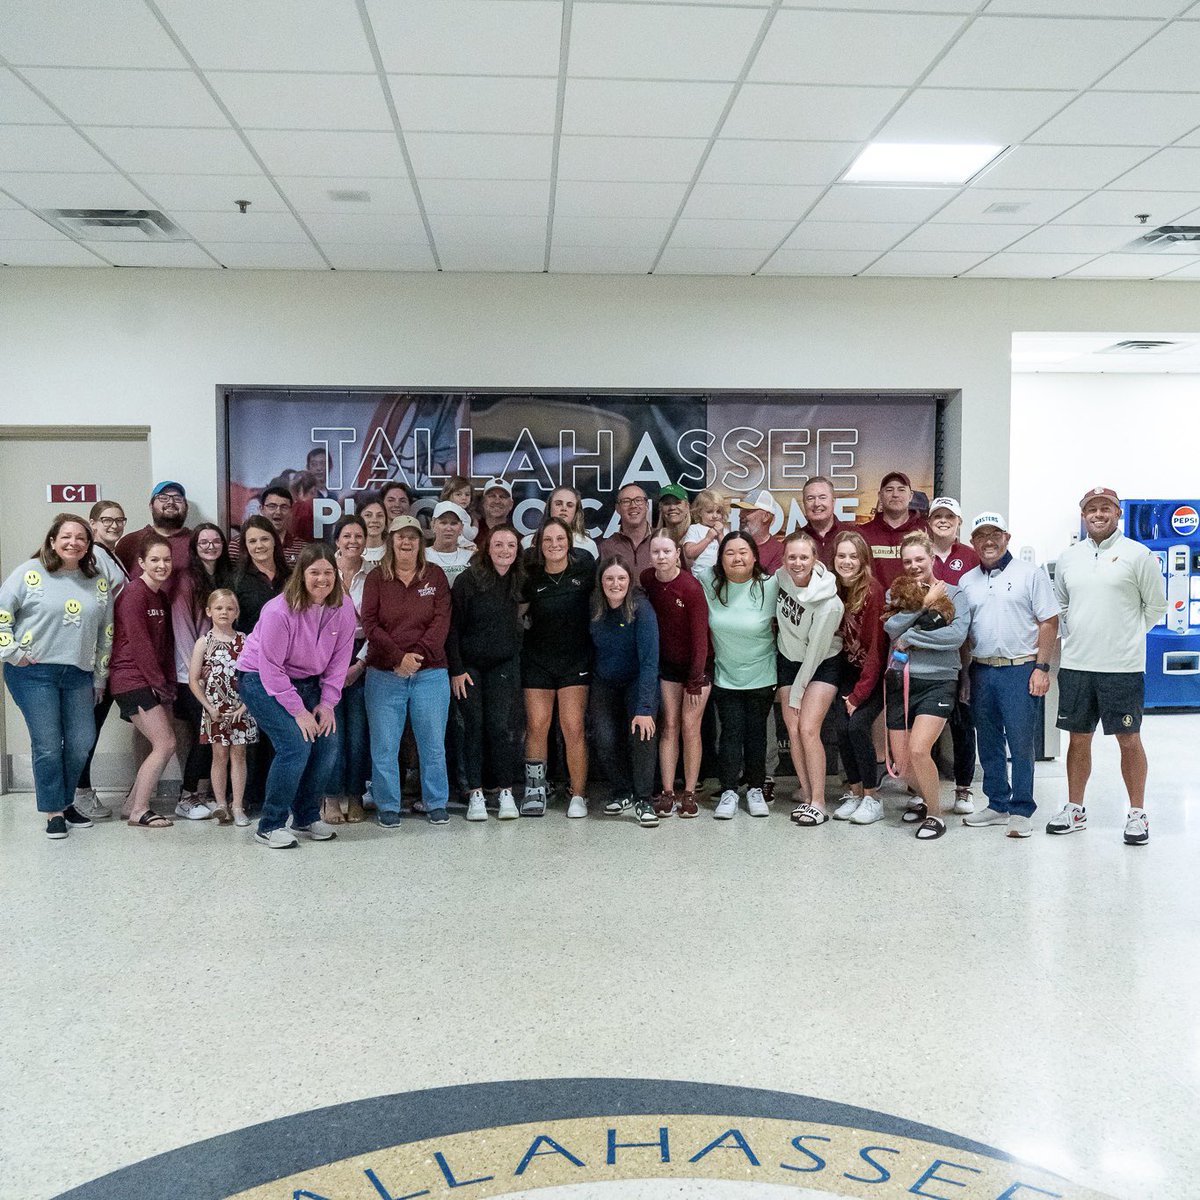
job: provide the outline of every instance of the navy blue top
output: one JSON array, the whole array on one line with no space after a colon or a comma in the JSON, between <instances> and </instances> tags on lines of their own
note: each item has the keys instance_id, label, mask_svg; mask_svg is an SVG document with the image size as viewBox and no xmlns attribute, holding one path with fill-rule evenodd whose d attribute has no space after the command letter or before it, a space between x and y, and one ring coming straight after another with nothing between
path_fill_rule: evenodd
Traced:
<instances>
[{"instance_id":1,"label":"navy blue top","mask_svg":"<svg viewBox=\"0 0 1200 1200\"><path fill-rule=\"evenodd\" d=\"M600 618L591 622L590 629L595 650L593 673L604 682L619 684L637 683L635 715L654 715L658 708L658 668L659 646L657 618L647 598L640 594L635 601L633 622L626 622L621 609L607 608Z\"/></svg>"}]
</instances>

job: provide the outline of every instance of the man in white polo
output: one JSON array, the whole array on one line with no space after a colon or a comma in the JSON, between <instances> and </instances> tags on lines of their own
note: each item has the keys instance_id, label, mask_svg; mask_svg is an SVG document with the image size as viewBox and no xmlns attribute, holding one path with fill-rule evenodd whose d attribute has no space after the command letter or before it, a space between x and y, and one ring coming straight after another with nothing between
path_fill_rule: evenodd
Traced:
<instances>
[{"instance_id":1,"label":"man in white polo","mask_svg":"<svg viewBox=\"0 0 1200 1200\"><path fill-rule=\"evenodd\" d=\"M1059 610L1048 574L1041 568L1014 558L1008 549L1010 537L1003 515L984 511L971 522L971 545L980 562L957 581L971 609L970 656L970 695L987 807L963 819L967 826L1005 825L1008 838L1028 838L1032 828L1037 698L1045 695L1049 686L1050 660L1058 632Z\"/></svg>"},{"instance_id":2,"label":"man in white polo","mask_svg":"<svg viewBox=\"0 0 1200 1200\"><path fill-rule=\"evenodd\" d=\"M1111 488L1096 487L1081 497L1080 510L1087 537L1063 551L1056 565L1055 589L1061 612L1063 642L1059 684L1058 728L1070 733L1067 757L1068 803L1047 825L1047 833L1063 834L1084 830L1088 821L1083 797L1091 771L1091 744L1097 724L1118 740L1122 774L1130 805L1124 829L1125 844L1144 845L1149 837L1143 801L1148 764L1140 737L1144 697L1145 635L1166 613L1165 589L1157 560L1146 547L1125 537L1119 530L1121 514L1119 495Z\"/></svg>"}]
</instances>

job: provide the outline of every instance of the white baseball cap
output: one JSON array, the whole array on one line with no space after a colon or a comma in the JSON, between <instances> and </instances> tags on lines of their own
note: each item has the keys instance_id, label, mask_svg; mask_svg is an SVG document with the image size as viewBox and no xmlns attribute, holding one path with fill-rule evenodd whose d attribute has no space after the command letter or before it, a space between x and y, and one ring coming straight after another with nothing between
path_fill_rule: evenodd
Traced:
<instances>
[{"instance_id":1,"label":"white baseball cap","mask_svg":"<svg viewBox=\"0 0 1200 1200\"><path fill-rule=\"evenodd\" d=\"M983 512L974 517L971 524L971 533L973 534L981 528L991 526L1002 532L1008 532L1007 525L1004 517L996 512Z\"/></svg>"},{"instance_id":2,"label":"white baseball cap","mask_svg":"<svg viewBox=\"0 0 1200 1200\"><path fill-rule=\"evenodd\" d=\"M961 521L963 517L962 509L958 501L954 498L942 496L943 497L935 497L930 504L929 511L930 516L939 509L944 509L950 512Z\"/></svg>"},{"instance_id":3,"label":"white baseball cap","mask_svg":"<svg viewBox=\"0 0 1200 1200\"><path fill-rule=\"evenodd\" d=\"M732 506L744 510L756 510L766 512L774 516L776 508L773 496L768 490L764 489L752 496L732 501Z\"/></svg>"},{"instance_id":4,"label":"white baseball cap","mask_svg":"<svg viewBox=\"0 0 1200 1200\"><path fill-rule=\"evenodd\" d=\"M512 486L509 482L500 477L492 477L487 480L482 490L483 493L497 488L505 491L510 497L513 491Z\"/></svg>"},{"instance_id":5,"label":"white baseball cap","mask_svg":"<svg viewBox=\"0 0 1200 1200\"><path fill-rule=\"evenodd\" d=\"M433 511L433 520L437 520L442 515L451 514L458 518L465 527L470 523L469 514L459 505L453 501L445 500L437 503Z\"/></svg>"}]
</instances>

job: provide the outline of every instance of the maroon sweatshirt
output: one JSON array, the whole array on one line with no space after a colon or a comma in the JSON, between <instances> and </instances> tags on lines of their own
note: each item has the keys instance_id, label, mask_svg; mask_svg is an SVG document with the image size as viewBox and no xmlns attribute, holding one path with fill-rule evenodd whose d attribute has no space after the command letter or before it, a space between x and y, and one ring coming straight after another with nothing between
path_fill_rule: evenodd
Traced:
<instances>
[{"instance_id":1,"label":"maroon sweatshirt","mask_svg":"<svg viewBox=\"0 0 1200 1200\"><path fill-rule=\"evenodd\" d=\"M187 572L189 564L191 528L183 528L166 536L172 554L172 573L164 586L169 598L173 596L179 579ZM138 558L143 537L155 531L151 523L141 528L125 534L114 547L114 554L131 578L139 576Z\"/></svg>"},{"instance_id":2,"label":"maroon sweatshirt","mask_svg":"<svg viewBox=\"0 0 1200 1200\"><path fill-rule=\"evenodd\" d=\"M418 575L407 585L398 579L384 580L379 569L368 573L364 584L361 611L363 629L368 641L367 664L383 670L392 670L400 665L405 654L412 652L423 656L421 670L448 667L445 645L450 626L451 612L450 587L442 568L427 562L423 576Z\"/></svg>"},{"instance_id":3,"label":"maroon sweatshirt","mask_svg":"<svg viewBox=\"0 0 1200 1200\"><path fill-rule=\"evenodd\" d=\"M872 568L876 578L886 590L901 572L900 546L903 538L912 532L927 532L926 522L920 515L910 514L908 520L898 528L894 528L887 523L881 514L877 514L865 524L856 528L871 549L873 558Z\"/></svg>"},{"instance_id":4,"label":"maroon sweatshirt","mask_svg":"<svg viewBox=\"0 0 1200 1200\"><path fill-rule=\"evenodd\" d=\"M847 525L835 518L832 525L827 533L822 535L810 524L804 526L802 531L807 533L813 540L816 545L819 559L826 567L832 569L834 554L834 543L838 535L845 530L854 528L853 525Z\"/></svg>"},{"instance_id":5,"label":"maroon sweatshirt","mask_svg":"<svg viewBox=\"0 0 1200 1200\"><path fill-rule=\"evenodd\" d=\"M173 701L176 694L174 646L169 599L164 589L155 591L148 587L140 575L135 575L120 592L115 605L115 629L109 676L109 689L114 696L149 686L163 702Z\"/></svg>"},{"instance_id":6,"label":"maroon sweatshirt","mask_svg":"<svg viewBox=\"0 0 1200 1200\"><path fill-rule=\"evenodd\" d=\"M956 586L964 573L979 565L979 559L972 547L959 542L954 542L944 560L935 553L932 570L935 578Z\"/></svg>"},{"instance_id":7,"label":"maroon sweatshirt","mask_svg":"<svg viewBox=\"0 0 1200 1200\"><path fill-rule=\"evenodd\" d=\"M659 583L652 567L641 572L640 583L655 612L658 624L660 664L668 664L677 670L686 672L686 691L690 694L699 694L705 684L710 683L713 664L713 651L709 629L707 600L702 586L690 572L684 570L670 583Z\"/></svg>"},{"instance_id":8,"label":"maroon sweatshirt","mask_svg":"<svg viewBox=\"0 0 1200 1200\"><path fill-rule=\"evenodd\" d=\"M846 609L838 632L848 659L859 671L859 677L848 697L855 708L860 707L871 694L882 672L888 648L888 639L883 629L884 588L873 578L863 605L858 613L852 614Z\"/></svg>"}]
</instances>

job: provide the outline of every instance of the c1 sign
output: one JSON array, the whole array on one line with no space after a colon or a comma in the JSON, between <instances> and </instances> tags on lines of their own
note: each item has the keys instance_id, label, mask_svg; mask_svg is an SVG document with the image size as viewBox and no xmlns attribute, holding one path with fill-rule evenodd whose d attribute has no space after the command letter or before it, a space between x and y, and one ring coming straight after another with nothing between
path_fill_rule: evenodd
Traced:
<instances>
[{"instance_id":1,"label":"c1 sign","mask_svg":"<svg viewBox=\"0 0 1200 1200\"><path fill-rule=\"evenodd\" d=\"M60 483L47 485L47 499L49 503L71 504L94 503L99 499L99 485L92 483Z\"/></svg>"}]
</instances>

